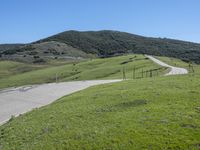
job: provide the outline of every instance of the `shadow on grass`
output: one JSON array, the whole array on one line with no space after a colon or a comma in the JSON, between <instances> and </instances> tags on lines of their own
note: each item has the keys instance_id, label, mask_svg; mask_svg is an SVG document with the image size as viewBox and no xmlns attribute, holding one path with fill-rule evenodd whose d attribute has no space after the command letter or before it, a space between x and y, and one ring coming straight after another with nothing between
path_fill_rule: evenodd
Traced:
<instances>
[{"instance_id":1,"label":"shadow on grass","mask_svg":"<svg viewBox=\"0 0 200 150\"><path fill-rule=\"evenodd\" d=\"M136 107L142 106L147 104L147 100L140 99L142 100L135 100L127 102L120 103L116 105L112 106L105 106L102 108L97 109L96 112L99 113L108 112L112 112L123 111L128 109L132 109Z\"/></svg>"}]
</instances>

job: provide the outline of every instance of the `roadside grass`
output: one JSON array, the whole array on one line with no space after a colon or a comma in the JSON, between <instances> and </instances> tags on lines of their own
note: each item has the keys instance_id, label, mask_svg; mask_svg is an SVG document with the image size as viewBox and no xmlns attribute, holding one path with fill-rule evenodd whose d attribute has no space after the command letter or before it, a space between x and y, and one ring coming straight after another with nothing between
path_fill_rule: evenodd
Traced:
<instances>
[{"instance_id":1,"label":"roadside grass","mask_svg":"<svg viewBox=\"0 0 200 150\"><path fill-rule=\"evenodd\" d=\"M187 69L188 69L189 64L179 59L170 57L162 57L158 56L160 57L156 56L155 57L164 62L175 67L183 67Z\"/></svg>"},{"instance_id":2,"label":"roadside grass","mask_svg":"<svg viewBox=\"0 0 200 150\"><path fill-rule=\"evenodd\" d=\"M64 65L75 62L73 61L56 60L50 60L47 62L43 64L31 64L19 62L14 61L10 61L2 60L4 61L0 61L0 79L6 78L12 76L16 76L14 75L26 73L28 72L37 70L51 67L56 66Z\"/></svg>"},{"instance_id":3,"label":"roadside grass","mask_svg":"<svg viewBox=\"0 0 200 150\"><path fill-rule=\"evenodd\" d=\"M62 149L182 149L192 149L196 150L200 148L200 89L200 76L181 75L183 76L174 76L129 80L117 83L95 86L90 88L62 98L52 104L32 111L26 114L13 119L7 123L0 127L0 146L2 150L11 149L41 149L45 150Z\"/></svg>"},{"instance_id":4,"label":"roadside grass","mask_svg":"<svg viewBox=\"0 0 200 150\"><path fill-rule=\"evenodd\" d=\"M153 69L157 69L159 68L158 72L153 72L153 76L158 76L162 74L166 71L166 68L163 68L156 64L151 61L152 60L147 59L142 55L128 55L126 56L122 56L110 58L100 59L92 59L87 61L81 62L75 62L70 64L60 65L55 66L51 67L47 66L40 69L35 70L26 72L20 72L20 69L16 69L12 72L12 68L18 68L14 65L19 65L19 67L23 68L27 68L23 65L13 62L9 62L7 66L0 68L0 89L10 87L26 85L33 84L47 83L56 81L56 75L59 81L85 80L102 79L122 79L122 71L124 68L126 78L129 79L133 78L133 69L135 66L135 78L139 78L142 77L142 71ZM143 77L150 74L143 73ZM1 73L4 71L11 71L7 73ZM13 75L12 75L14 71L19 72ZM9 64L15 63L13 66ZM1 64L4 62L0 62L0 65L2 66ZM29 65L29 70L31 67Z\"/></svg>"},{"instance_id":5,"label":"roadside grass","mask_svg":"<svg viewBox=\"0 0 200 150\"><path fill-rule=\"evenodd\" d=\"M19 62L9 61L0 61L0 79L13 75L15 75L19 73L23 73L24 72L33 70L34 68L33 66L24 64Z\"/></svg>"},{"instance_id":6,"label":"roadside grass","mask_svg":"<svg viewBox=\"0 0 200 150\"><path fill-rule=\"evenodd\" d=\"M168 57L155 57L162 61L166 62L166 63L176 67L181 67L185 68L189 71L190 75L200 75L200 65L194 63L193 62L189 68L189 63L187 63L179 59ZM192 66L193 68L195 70L192 70Z\"/></svg>"}]
</instances>

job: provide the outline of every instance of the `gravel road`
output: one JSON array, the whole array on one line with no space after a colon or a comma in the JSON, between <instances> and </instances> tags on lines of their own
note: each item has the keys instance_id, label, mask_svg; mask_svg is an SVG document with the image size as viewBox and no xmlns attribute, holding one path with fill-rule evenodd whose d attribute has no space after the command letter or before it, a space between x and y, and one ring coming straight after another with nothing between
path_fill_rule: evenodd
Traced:
<instances>
[{"instance_id":1,"label":"gravel road","mask_svg":"<svg viewBox=\"0 0 200 150\"><path fill-rule=\"evenodd\" d=\"M5 90L0 91L0 124L2 124L9 120L11 116L17 116L32 110L32 109L41 107L51 103L56 100L64 96L87 88L91 86L96 85L122 81L120 80L93 80L89 81L76 81L72 82L54 83L38 85L27 86L16 88L12 88ZM166 75L165 73L166 76L171 75L175 75L186 74L189 72L184 68L182 68L171 66L157 59L152 56L146 55L146 57L147 57L156 63L164 67L167 67L171 69Z\"/></svg>"},{"instance_id":2,"label":"gravel road","mask_svg":"<svg viewBox=\"0 0 200 150\"><path fill-rule=\"evenodd\" d=\"M159 60L152 56L146 55L146 57L147 57L156 63L164 67L167 67L171 69L169 73L168 71L167 75L166 73L165 76L172 75L176 75L187 74L188 72L188 70L184 68L176 67L169 65Z\"/></svg>"},{"instance_id":3,"label":"gravel road","mask_svg":"<svg viewBox=\"0 0 200 150\"><path fill-rule=\"evenodd\" d=\"M38 108L45 105L49 104L58 99L64 96L87 88L91 86L108 83L117 82L122 81L120 80L93 80L89 81L78 81L70 82L54 83L37 85L27 86L16 88L12 88L5 90L0 91L0 124L2 124L9 120L12 116L17 116L32 110L34 108Z\"/></svg>"}]
</instances>

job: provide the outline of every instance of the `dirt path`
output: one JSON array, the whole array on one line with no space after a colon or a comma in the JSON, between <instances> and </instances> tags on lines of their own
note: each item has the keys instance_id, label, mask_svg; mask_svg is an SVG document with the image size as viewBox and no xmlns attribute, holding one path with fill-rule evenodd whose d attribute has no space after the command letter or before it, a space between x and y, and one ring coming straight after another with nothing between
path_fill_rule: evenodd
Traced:
<instances>
[{"instance_id":1,"label":"dirt path","mask_svg":"<svg viewBox=\"0 0 200 150\"><path fill-rule=\"evenodd\" d=\"M87 88L91 86L96 85L122 81L120 80L93 80L89 81L76 81L72 82L54 83L38 85L20 87L18 88L11 88L6 90L0 91L0 124L2 124L9 120L12 116L17 116L32 110L33 108L37 108L51 103L56 100L64 96Z\"/></svg>"},{"instance_id":2,"label":"dirt path","mask_svg":"<svg viewBox=\"0 0 200 150\"><path fill-rule=\"evenodd\" d=\"M169 73L168 71L167 75L166 73L165 76L172 75L176 75L187 74L188 72L188 70L184 68L176 67L169 65L157 59L152 56L146 55L146 57L147 57L156 63L164 67L167 67L171 69Z\"/></svg>"}]
</instances>

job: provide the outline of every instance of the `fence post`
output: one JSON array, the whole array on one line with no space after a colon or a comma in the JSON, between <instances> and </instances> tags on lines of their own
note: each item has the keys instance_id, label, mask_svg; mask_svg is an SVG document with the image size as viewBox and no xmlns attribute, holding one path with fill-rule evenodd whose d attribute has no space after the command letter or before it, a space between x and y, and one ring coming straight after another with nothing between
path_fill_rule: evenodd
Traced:
<instances>
[{"instance_id":1,"label":"fence post","mask_svg":"<svg viewBox=\"0 0 200 150\"><path fill-rule=\"evenodd\" d=\"M125 68L123 66L123 80L127 79L126 78L125 72Z\"/></svg>"},{"instance_id":2,"label":"fence post","mask_svg":"<svg viewBox=\"0 0 200 150\"><path fill-rule=\"evenodd\" d=\"M143 77L143 68L142 70L142 79Z\"/></svg>"},{"instance_id":3,"label":"fence post","mask_svg":"<svg viewBox=\"0 0 200 150\"><path fill-rule=\"evenodd\" d=\"M189 62L189 72L190 70L193 74L194 72L194 70L192 62Z\"/></svg>"},{"instance_id":4,"label":"fence post","mask_svg":"<svg viewBox=\"0 0 200 150\"><path fill-rule=\"evenodd\" d=\"M135 66L133 69L133 79L135 79Z\"/></svg>"},{"instance_id":5,"label":"fence post","mask_svg":"<svg viewBox=\"0 0 200 150\"><path fill-rule=\"evenodd\" d=\"M194 70L193 64L191 62L192 73L196 72Z\"/></svg>"},{"instance_id":6,"label":"fence post","mask_svg":"<svg viewBox=\"0 0 200 150\"><path fill-rule=\"evenodd\" d=\"M146 79L148 76L148 71L146 71Z\"/></svg>"},{"instance_id":7,"label":"fence post","mask_svg":"<svg viewBox=\"0 0 200 150\"><path fill-rule=\"evenodd\" d=\"M195 71L193 65L192 66L192 71L194 74Z\"/></svg>"},{"instance_id":8,"label":"fence post","mask_svg":"<svg viewBox=\"0 0 200 150\"><path fill-rule=\"evenodd\" d=\"M188 63L189 71L191 70L191 62Z\"/></svg>"},{"instance_id":9,"label":"fence post","mask_svg":"<svg viewBox=\"0 0 200 150\"><path fill-rule=\"evenodd\" d=\"M152 70L150 70L150 77L152 77Z\"/></svg>"},{"instance_id":10,"label":"fence post","mask_svg":"<svg viewBox=\"0 0 200 150\"><path fill-rule=\"evenodd\" d=\"M56 73L56 79L55 77L56 80L56 84L58 81L58 73Z\"/></svg>"}]
</instances>

